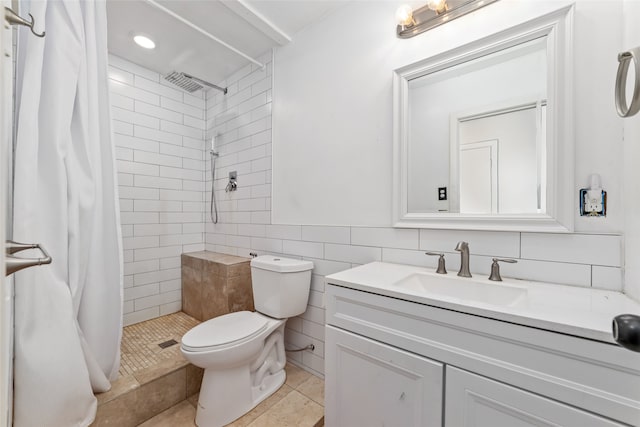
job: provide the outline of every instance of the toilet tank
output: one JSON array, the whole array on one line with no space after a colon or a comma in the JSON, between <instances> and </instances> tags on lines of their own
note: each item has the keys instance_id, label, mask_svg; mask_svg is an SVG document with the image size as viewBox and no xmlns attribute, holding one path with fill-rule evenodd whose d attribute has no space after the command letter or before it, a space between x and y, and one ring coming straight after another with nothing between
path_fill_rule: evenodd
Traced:
<instances>
[{"instance_id":1,"label":"toilet tank","mask_svg":"<svg viewBox=\"0 0 640 427\"><path fill-rule=\"evenodd\" d=\"M305 313L308 301L313 262L266 255L253 258L251 262L252 285L255 309L259 312L274 318L282 319L296 316Z\"/></svg>"}]
</instances>

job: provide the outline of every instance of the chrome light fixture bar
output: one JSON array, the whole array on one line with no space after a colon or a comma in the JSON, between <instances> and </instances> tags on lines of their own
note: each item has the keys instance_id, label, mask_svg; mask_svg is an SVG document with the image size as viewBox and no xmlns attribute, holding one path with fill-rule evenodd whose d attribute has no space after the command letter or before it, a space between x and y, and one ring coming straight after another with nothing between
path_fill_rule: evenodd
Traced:
<instances>
[{"instance_id":1,"label":"chrome light fixture bar","mask_svg":"<svg viewBox=\"0 0 640 427\"><path fill-rule=\"evenodd\" d=\"M413 37L452 20L465 15L499 0L429 0L426 5L412 12L406 10L407 6L401 6L396 14L398 21L397 32L397 36L404 39Z\"/></svg>"}]
</instances>

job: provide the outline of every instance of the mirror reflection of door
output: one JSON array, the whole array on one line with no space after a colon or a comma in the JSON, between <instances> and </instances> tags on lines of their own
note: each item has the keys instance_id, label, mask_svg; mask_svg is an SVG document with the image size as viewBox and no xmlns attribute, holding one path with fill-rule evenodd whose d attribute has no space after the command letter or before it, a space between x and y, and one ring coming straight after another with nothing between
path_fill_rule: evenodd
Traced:
<instances>
[{"instance_id":1,"label":"mirror reflection of door","mask_svg":"<svg viewBox=\"0 0 640 427\"><path fill-rule=\"evenodd\" d=\"M544 124L541 120L544 115L544 105L529 104L525 106L459 119L457 125L457 144L459 151L459 193L460 213L497 213L504 214L540 211L541 196L540 189L544 174L540 167L546 154L537 140L545 135Z\"/></svg>"},{"instance_id":2,"label":"mirror reflection of door","mask_svg":"<svg viewBox=\"0 0 640 427\"><path fill-rule=\"evenodd\" d=\"M545 214L546 182L546 133L540 124L546 112L543 108L547 98L548 54L546 37L541 37L459 63L454 63L442 69L435 65L425 74L418 72L408 78L407 88L408 92L406 122L407 139L406 156L406 174L407 212L413 214L444 212L465 214L476 213L477 206L470 213L460 209L459 154L458 126L482 128L482 135L471 135L469 142L499 140L500 163L498 167L498 212L482 209L488 216ZM530 177L535 183L532 202L523 203L509 198L511 194L522 195L521 186L508 190L526 170L515 166L518 162L510 157L516 146L526 145L525 141L537 141L538 146L531 144L521 157L530 160L534 173ZM522 121L521 114L533 117L525 128L521 127L521 139L500 134L519 127L518 123L508 124L510 120ZM503 154L503 144L514 148ZM489 123L495 123L496 133L491 132ZM504 175L509 170L515 171L517 176ZM528 186L523 184L527 189L526 194L531 194ZM447 194L440 194L443 188Z\"/></svg>"},{"instance_id":3,"label":"mirror reflection of door","mask_svg":"<svg viewBox=\"0 0 640 427\"><path fill-rule=\"evenodd\" d=\"M466 213L485 214L498 212L498 140L461 143L460 148L460 211Z\"/></svg>"}]
</instances>

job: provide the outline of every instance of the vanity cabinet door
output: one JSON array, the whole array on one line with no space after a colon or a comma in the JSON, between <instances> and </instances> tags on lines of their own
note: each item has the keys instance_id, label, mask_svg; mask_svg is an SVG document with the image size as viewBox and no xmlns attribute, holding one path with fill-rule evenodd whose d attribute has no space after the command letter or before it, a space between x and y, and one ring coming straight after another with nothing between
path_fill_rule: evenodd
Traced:
<instances>
[{"instance_id":1,"label":"vanity cabinet door","mask_svg":"<svg viewBox=\"0 0 640 427\"><path fill-rule=\"evenodd\" d=\"M444 365L439 363L327 325L326 329L325 410L325 422L328 427L415 426L442 426L442 405Z\"/></svg>"},{"instance_id":2,"label":"vanity cabinet door","mask_svg":"<svg viewBox=\"0 0 640 427\"><path fill-rule=\"evenodd\" d=\"M584 411L496 381L449 366L446 367L445 423L446 427L527 427L532 426L539 427L543 426L586 427L610 427L623 425Z\"/></svg>"}]
</instances>

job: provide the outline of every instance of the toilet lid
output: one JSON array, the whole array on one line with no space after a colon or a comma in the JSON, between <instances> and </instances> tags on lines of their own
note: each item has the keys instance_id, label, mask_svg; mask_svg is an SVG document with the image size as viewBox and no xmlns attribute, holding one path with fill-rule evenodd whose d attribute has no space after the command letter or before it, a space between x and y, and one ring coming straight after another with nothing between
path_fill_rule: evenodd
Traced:
<instances>
[{"instance_id":1,"label":"toilet lid","mask_svg":"<svg viewBox=\"0 0 640 427\"><path fill-rule=\"evenodd\" d=\"M265 329L267 324L267 319L253 312L246 311L242 311L224 315L204 322L198 325L186 333L182 338L182 345L187 349L195 351L199 349L209 348L228 344L251 337Z\"/></svg>"}]
</instances>

